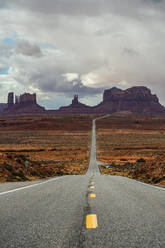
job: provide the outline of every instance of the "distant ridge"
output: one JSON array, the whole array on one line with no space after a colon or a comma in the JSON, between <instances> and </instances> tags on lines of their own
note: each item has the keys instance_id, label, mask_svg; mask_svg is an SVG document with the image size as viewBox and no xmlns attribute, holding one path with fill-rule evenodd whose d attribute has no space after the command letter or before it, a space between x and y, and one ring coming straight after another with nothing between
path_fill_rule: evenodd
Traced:
<instances>
[{"instance_id":1,"label":"distant ridge","mask_svg":"<svg viewBox=\"0 0 165 248\"><path fill-rule=\"evenodd\" d=\"M105 90L103 96L103 100L100 104L95 107L95 111L98 113L112 113L124 111L128 111L133 114L165 114L165 107L162 106L159 102L159 100L157 96L152 94L150 89L146 87L142 86L135 86L137 87L132 87L125 90L122 90L115 87L108 90Z\"/></svg>"},{"instance_id":2,"label":"distant ridge","mask_svg":"<svg viewBox=\"0 0 165 248\"><path fill-rule=\"evenodd\" d=\"M14 101L14 95L11 91L8 96L8 101L7 108L3 110L2 115L7 115L32 114L110 114L114 113L131 114L156 115L165 114L165 107L160 104L158 97L154 94L152 94L150 89L146 87L142 86L136 86L124 90L114 87L110 89L105 90L103 94L103 101L97 105L92 107L79 102L78 95L75 95L70 105L61 107L57 110L45 110L45 108L37 104L36 98L36 94L25 93L19 96L15 96L15 104Z\"/></svg>"},{"instance_id":3,"label":"distant ridge","mask_svg":"<svg viewBox=\"0 0 165 248\"><path fill-rule=\"evenodd\" d=\"M80 103L78 99L78 95L74 95L74 99L72 100L72 104L68 105L70 106L60 107L59 111L64 112L68 111L66 112L68 113L75 113L75 112L79 113L83 112L82 113L89 110L91 107L84 104Z\"/></svg>"},{"instance_id":4,"label":"distant ridge","mask_svg":"<svg viewBox=\"0 0 165 248\"><path fill-rule=\"evenodd\" d=\"M4 111L4 110L7 106L7 104L5 103L0 103L0 113Z\"/></svg>"},{"instance_id":5,"label":"distant ridge","mask_svg":"<svg viewBox=\"0 0 165 248\"><path fill-rule=\"evenodd\" d=\"M25 93L19 96L13 94L15 93L11 92L8 95L8 103L6 104L6 108L4 109L2 114L5 115L9 115L26 114L37 114L44 113L45 109L45 108L37 104L36 94ZM14 98L15 95L15 100Z\"/></svg>"},{"instance_id":6,"label":"distant ridge","mask_svg":"<svg viewBox=\"0 0 165 248\"><path fill-rule=\"evenodd\" d=\"M74 97L74 100L73 100L71 105L64 107L62 107L56 112L61 113L70 113L99 114L110 114L114 113L145 114L165 114L165 107L162 106L159 102L159 100L157 96L152 94L150 89L146 87L142 86L135 86L124 90L114 87L110 89L105 90L103 94L103 101L99 104L93 107L85 105L79 102L77 97L76 102Z\"/></svg>"}]
</instances>

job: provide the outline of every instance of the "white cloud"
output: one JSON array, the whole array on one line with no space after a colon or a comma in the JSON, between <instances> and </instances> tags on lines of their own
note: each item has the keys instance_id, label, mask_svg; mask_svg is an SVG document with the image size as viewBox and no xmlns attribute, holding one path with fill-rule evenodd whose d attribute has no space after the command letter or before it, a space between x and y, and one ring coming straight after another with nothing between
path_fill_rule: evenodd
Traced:
<instances>
[{"instance_id":1,"label":"white cloud","mask_svg":"<svg viewBox=\"0 0 165 248\"><path fill-rule=\"evenodd\" d=\"M63 74L63 75L67 80L67 81L71 82L69 81L77 80L79 78L79 74L77 73L65 73L67 74Z\"/></svg>"},{"instance_id":2,"label":"white cloud","mask_svg":"<svg viewBox=\"0 0 165 248\"><path fill-rule=\"evenodd\" d=\"M78 90L83 96L98 94L103 87L108 88L113 86L124 87L136 85L145 85L149 87L160 96L163 101L165 101L163 93L165 73L164 68L165 53L164 48L165 41L164 18L165 2L158 0L133 0L117 1L107 0L103 1L97 0L86 0L82 1L78 0L35 0L21 1L15 0L7 1L0 1L1 5L0 14L1 21L0 26L0 39L7 37L12 38L16 40L16 46L15 50L6 44L0 43L0 55L1 53L0 65L10 66L9 75L13 80L13 84L19 83L23 87L36 90L40 94L48 96L50 94L59 92L66 96L70 96L73 92ZM53 47L50 49L39 44L49 44ZM8 4L8 9L4 3ZM95 90L99 87L99 91Z\"/></svg>"}]
</instances>

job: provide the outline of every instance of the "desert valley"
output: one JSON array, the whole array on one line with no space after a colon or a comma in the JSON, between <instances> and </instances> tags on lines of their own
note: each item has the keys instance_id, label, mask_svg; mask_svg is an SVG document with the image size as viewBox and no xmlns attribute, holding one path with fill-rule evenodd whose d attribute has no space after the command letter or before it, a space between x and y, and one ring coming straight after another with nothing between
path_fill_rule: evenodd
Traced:
<instances>
[{"instance_id":1,"label":"desert valley","mask_svg":"<svg viewBox=\"0 0 165 248\"><path fill-rule=\"evenodd\" d=\"M100 170L102 174L120 175L143 181L149 183L165 186L165 108L159 102L157 96L151 94L150 90L144 87L135 87L124 91L114 88L104 91L103 102L95 107L87 107L86 105L79 103L77 95L70 106L62 107L58 110L50 111L40 107L36 107L36 95L30 103L23 98L19 104L17 99L15 105L10 93L9 98L8 107L1 112L0 125L0 182L32 180L43 178L47 178L55 176L85 174L88 168L90 154L91 136L92 120L102 116L106 117L96 121L97 145L97 158L100 164ZM28 169L24 164L28 160Z\"/></svg>"}]
</instances>

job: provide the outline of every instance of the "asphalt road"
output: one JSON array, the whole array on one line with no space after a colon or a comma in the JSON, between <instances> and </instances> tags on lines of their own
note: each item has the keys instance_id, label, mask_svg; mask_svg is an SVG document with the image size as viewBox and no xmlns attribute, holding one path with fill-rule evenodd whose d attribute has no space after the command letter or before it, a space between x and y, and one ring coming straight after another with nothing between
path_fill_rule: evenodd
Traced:
<instances>
[{"instance_id":1,"label":"asphalt road","mask_svg":"<svg viewBox=\"0 0 165 248\"><path fill-rule=\"evenodd\" d=\"M165 189L160 188L138 182L127 178L111 176L102 176L99 171L96 158L95 120L93 123L93 129L90 164L86 176L66 176L49 180L36 182L0 184L0 248L43 248L47 247L64 248L81 248L86 247L91 248L95 247L114 248L152 248L165 248Z\"/></svg>"}]
</instances>

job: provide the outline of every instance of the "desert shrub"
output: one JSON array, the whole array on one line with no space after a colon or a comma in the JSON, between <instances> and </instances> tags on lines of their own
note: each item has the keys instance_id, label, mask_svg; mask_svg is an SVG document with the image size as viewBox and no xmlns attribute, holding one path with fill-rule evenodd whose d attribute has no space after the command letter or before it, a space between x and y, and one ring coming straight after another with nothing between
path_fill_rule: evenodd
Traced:
<instances>
[{"instance_id":1,"label":"desert shrub","mask_svg":"<svg viewBox=\"0 0 165 248\"><path fill-rule=\"evenodd\" d=\"M146 174L145 178L146 176L146 179L150 179L151 177L151 175L150 174Z\"/></svg>"},{"instance_id":2,"label":"desert shrub","mask_svg":"<svg viewBox=\"0 0 165 248\"><path fill-rule=\"evenodd\" d=\"M50 150L52 151L56 151L58 149L54 148L52 149Z\"/></svg>"},{"instance_id":3,"label":"desert shrub","mask_svg":"<svg viewBox=\"0 0 165 248\"><path fill-rule=\"evenodd\" d=\"M154 177L152 180L153 183L158 183L162 180L160 178Z\"/></svg>"},{"instance_id":4,"label":"desert shrub","mask_svg":"<svg viewBox=\"0 0 165 248\"><path fill-rule=\"evenodd\" d=\"M20 159L16 159L16 162L20 164L22 164L22 160Z\"/></svg>"},{"instance_id":5,"label":"desert shrub","mask_svg":"<svg viewBox=\"0 0 165 248\"><path fill-rule=\"evenodd\" d=\"M115 167L116 166L115 162L113 162L109 165Z\"/></svg>"},{"instance_id":6,"label":"desert shrub","mask_svg":"<svg viewBox=\"0 0 165 248\"><path fill-rule=\"evenodd\" d=\"M16 176L20 177L20 179L24 181L28 180L26 176L24 175L22 171L19 171Z\"/></svg>"},{"instance_id":7,"label":"desert shrub","mask_svg":"<svg viewBox=\"0 0 165 248\"><path fill-rule=\"evenodd\" d=\"M12 155L11 154L7 154L7 157L8 159L12 159Z\"/></svg>"},{"instance_id":8,"label":"desert shrub","mask_svg":"<svg viewBox=\"0 0 165 248\"><path fill-rule=\"evenodd\" d=\"M9 175L8 176L6 179L7 182L17 181L16 177L11 174Z\"/></svg>"},{"instance_id":9,"label":"desert shrub","mask_svg":"<svg viewBox=\"0 0 165 248\"><path fill-rule=\"evenodd\" d=\"M139 158L139 160L138 158L136 162L139 163L146 163L146 160L143 158Z\"/></svg>"},{"instance_id":10,"label":"desert shrub","mask_svg":"<svg viewBox=\"0 0 165 248\"><path fill-rule=\"evenodd\" d=\"M65 174L61 171L57 171L56 174L59 176L61 176ZM68 172L64 173L67 174L67 173Z\"/></svg>"},{"instance_id":11,"label":"desert shrub","mask_svg":"<svg viewBox=\"0 0 165 248\"><path fill-rule=\"evenodd\" d=\"M121 158L120 161L127 161L127 159L123 158Z\"/></svg>"},{"instance_id":12,"label":"desert shrub","mask_svg":"<svg viewBox=\"0 0 165 248\"><path fill-rule=\"evenodd\" d=\"M27 159L25 155L21 154L16 154L15 157L23 160L24 161L28 160Z\"/></svg>"},{"instance_id":13,"label":"desert shrub","mask_svg":"<svg viewBox=\"0 0 165 248\"><path fill-rule=\"evenodd\" d=\"M3 167L7 170L12 173L14 172L14 170L12 166L6 163L4 163Z\"/></svg>"},{"instance_id":14,"label":"desert shrub","mask_svg":"<svg viewBox=\"0 0 165 248\"><path fill-rule=\"evenodd\" d=\"M31 173L31 175L35 177L35 176L39 176L38 172L34 170L32 170Z\"/></svg>"}]
</instances>

